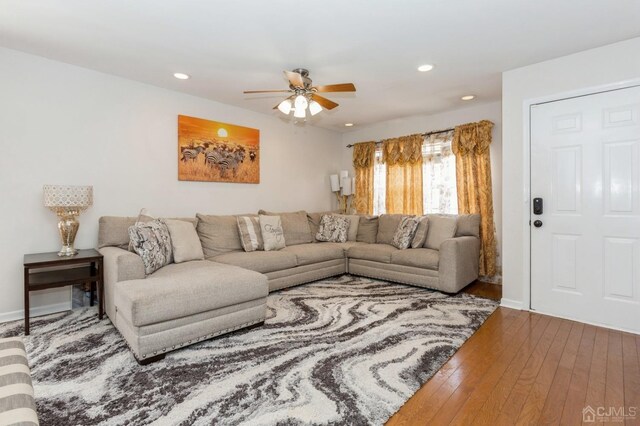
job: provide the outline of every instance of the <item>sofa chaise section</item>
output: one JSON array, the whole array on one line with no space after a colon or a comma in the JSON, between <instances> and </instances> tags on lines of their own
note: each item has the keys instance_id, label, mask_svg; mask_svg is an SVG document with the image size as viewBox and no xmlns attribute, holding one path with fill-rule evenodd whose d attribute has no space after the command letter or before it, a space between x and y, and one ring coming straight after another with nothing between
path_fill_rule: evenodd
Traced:
<instances>
[{"instance_id":1,"label":"sofa chaise section","mask_svg":"<svg viewBox=\"0 0 640 426\"><path fill-rule=\"evenodd\" d=\"M264 322L266 313L266 298L268 294L267 280L264 275L238 267L205 261L167 265L145 279L122 281L115 284L114 301L116 314L114 323L121 332L138 360L143 360L198 341Z\"/></svg>"}]
</instances>

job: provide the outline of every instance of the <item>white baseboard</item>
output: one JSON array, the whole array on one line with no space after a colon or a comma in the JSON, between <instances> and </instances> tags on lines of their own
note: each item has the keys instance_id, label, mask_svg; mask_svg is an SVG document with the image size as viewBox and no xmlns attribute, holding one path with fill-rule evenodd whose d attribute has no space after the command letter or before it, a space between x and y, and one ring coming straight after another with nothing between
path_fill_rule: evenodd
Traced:
<instances>
[{"instance_id":1,"label":"white baseboard","mask_svg":"<svg viewBox=\"0 0 640 426\"><path fill-rule=\"evenodd\" d=\"M500 306L503 307L519 310L526 310L524 307L522 302L510 299L502 298L501 301Z\"/></svg>"},{"instance_id":2,"label":"white baseboard","mask_svg":"<svg viewBox=\"0 0 640 426\"><path fill-rule=\"evenodd\" d=\"M52 304L30 308L30 317L35 317L70 310L72 307L70 302L64 302L62 303ZM0 323L5 322L19 320L24 320L24 309L20 309L22 310L12 311L13 312L0 313Z\"/></svg>"}]
</instances>

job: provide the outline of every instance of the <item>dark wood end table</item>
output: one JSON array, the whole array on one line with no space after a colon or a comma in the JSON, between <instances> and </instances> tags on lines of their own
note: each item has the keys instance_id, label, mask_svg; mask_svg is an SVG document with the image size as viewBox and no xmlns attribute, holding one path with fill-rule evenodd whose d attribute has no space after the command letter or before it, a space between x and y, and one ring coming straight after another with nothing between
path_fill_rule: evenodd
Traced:
<instances>
[{"instance_id":1,"label":"dark wood end table","mask_svg":"<svg viewBox=\"0 0 640 426\"><path fill-rule=\"evenodd\" d=\"M24 255L24 298L25 320L25 335L29 335L30 331L29 324L29 296L31 291L62 287L79 284L89 283L97 285L98 295L99 319L103 319L104 311L104 293L103 256L95 249L78 250L76 255L67 257L59 256L56 252L29 254ZM46 268L54 268L53 270L37 271Z\"/></svg>"}]
</instances>

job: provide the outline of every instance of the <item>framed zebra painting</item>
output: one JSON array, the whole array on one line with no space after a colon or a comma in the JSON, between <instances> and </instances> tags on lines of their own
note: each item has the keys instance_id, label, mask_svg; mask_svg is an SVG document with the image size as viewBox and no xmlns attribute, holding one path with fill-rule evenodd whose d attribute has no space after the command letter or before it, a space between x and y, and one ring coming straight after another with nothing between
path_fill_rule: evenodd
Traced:
<instances>
[{"instance_id":1,"label":"framed zebra painting","mask_svg":"<svg viewBox=\"0 0 640 426\"><path fill-rule=\"evenodd\" d=\"M178 180L195 181L249 183L256 184L260 182L260 149L259 130L251 128L186 116L178 115Z\"/></svg>"}]
</instances>

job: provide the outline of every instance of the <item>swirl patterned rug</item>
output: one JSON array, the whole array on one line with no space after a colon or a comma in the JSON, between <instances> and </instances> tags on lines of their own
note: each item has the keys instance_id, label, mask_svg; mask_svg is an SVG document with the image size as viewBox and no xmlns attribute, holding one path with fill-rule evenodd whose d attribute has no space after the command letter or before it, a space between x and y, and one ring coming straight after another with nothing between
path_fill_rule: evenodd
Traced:
<instances>
[{"instance_id":1,"label":"swirl patterned rug","mask_svg":"<svg viewBox=\"0 0 640 426\"><path fill-rule=\"evenodd\" d=\"M433 291L345 275L270 294L268 318L264 326L211 340L168 354L165 360L143 367L137 364L123 340L108 319L98 322L94 307L33 319L32 336L25 338L31 364L38 410L43 425L144 424L170 425L239 424L263 425L282 424L382 424L410 398L478 328L496 308L497 302L462 294L452 297ZM0 324L0 336L22 334L22 322Z\"/></svg>"}]
</instances>

